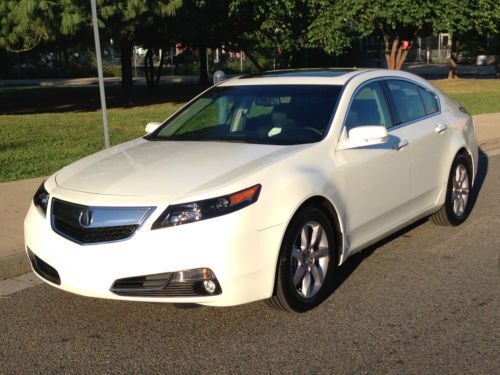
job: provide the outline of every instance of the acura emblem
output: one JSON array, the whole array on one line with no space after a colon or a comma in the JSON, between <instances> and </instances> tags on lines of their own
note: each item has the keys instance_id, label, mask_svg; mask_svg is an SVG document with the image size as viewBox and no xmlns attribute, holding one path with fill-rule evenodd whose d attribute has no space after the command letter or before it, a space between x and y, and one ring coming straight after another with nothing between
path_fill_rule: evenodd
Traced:
<instances>
[{"instance_id":1,"label":"acura emblem","mask_svg":"<svg viewBox=\"0 0 500 375\"><path fill-rule=\"evenodd\" d=\"M90 227L93 221L93 212L92 208L88 207L85 207L80 214L79 218L79 222L81 226L86 228Z\"/></svg>"}]
</instances>

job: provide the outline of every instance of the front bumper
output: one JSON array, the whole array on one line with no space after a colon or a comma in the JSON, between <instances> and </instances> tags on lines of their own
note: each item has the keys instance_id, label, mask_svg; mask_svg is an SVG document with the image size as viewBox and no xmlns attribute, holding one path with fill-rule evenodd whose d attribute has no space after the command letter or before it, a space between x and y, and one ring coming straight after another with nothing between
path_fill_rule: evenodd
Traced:
<instances>
[{"instance_id":1,"label":"front bumper","mask_svg":"<svg viewBox=\"0 0 500 375\"><path fill-rule=\"evenodd\" d=\"M52 230L48 214L46 219L32 203L24 222L25 244L34 254L56 270L60 278L60 286L41 277L44 281L63 290L85 296L111 299L155 302L194 303L217 306L237 305L270 297L273 291L276 266L280 246L285 227L280 225L259 231L255 229L254 210L252 206L227 215L199 222L168 228L151 230L151 224L160 212L153 213L152 217L127 240L100 244L80 245L63 237ZM209 268L216 276L222 291L219 295L211 296L181 297L146 297L124 296L113 293L110 289L116 280L139 276L181 271L196 268Z\"/></svg>"}]
</instances>

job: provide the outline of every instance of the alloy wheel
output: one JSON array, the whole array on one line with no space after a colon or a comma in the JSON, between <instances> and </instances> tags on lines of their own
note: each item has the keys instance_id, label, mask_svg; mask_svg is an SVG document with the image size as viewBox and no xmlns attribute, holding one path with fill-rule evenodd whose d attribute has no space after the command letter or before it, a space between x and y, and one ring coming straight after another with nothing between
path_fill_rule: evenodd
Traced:
<instances>
[{"instance_id":1,"label":"alloy wheel","mask_svg":"<svg viewBox=\"0 0 500 375\"><path fill-rule=\"evenodd\" d=\"M462 216L465 213L469 196L470 188L469 183L469 179L467 169L464 165L459 163L456 167L453 178L453 183L452 187L451 196L452 207L454 214L458 217Z\"/></svg>"},{"instance_id":2,"label":"alloy wheel","mask_svg":"<svg viewBox=\"0 0 500 375\"><path fill-rule=\"evenodd\" d=\"M325 280L325 276L327 272L330 255L328 238L323 227L317 221L308 221L303 226L297 236L293 246L291 260L291 272L292 282L297 292L302 298L309 299L315 296L321 288Z\"/></svg>"}]
</instances>

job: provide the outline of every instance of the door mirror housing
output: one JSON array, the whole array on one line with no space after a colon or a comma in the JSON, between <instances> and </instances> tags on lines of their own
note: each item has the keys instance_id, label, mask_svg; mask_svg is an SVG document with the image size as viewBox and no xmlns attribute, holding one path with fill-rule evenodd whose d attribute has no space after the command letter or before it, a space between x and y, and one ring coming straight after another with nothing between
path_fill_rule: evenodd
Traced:
<instances>
[{"instance_id":1,"label":"door mirror housing","mask_svg":"<svg viewBox=\"0 0 500 375\"><path fill-rule=\"evenodd\" d=\"M161 126L161 123L159 122L148 122L145 128L145 132L148 134L152 133L153 132Z\"/></svg>"},{"instance_id":2,"label":"door mirror housing","mask_svg":"<svg viewBox=\"0 0 500 375\"><path fill-rule=\"evenodd\" d=\"M367 146L382 144L387 143L389 135L385 126L377 125L370 125L368 126L359 126L352 129L348 132L348 138L342 143L341 149L349 149Z\"/></svg>"}]
</instances>

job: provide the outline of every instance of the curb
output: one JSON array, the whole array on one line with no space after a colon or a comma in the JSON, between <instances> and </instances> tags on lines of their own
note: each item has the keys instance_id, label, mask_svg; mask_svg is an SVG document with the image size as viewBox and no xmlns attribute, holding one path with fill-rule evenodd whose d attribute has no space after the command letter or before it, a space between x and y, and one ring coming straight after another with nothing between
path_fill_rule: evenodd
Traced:
<instances>
[{"instance_id":1,"label":"curb","mask_svg":"<svg viewBox=\"0 0 500 375\"><path fill-rule=\"evenodd\" d=\"M0 280L8 279L14 277L24 274L31 271L31 266L25 253L24 249L20 249L2 258L0 262Z\"/></svg>"},{"instance_id":2,"label":"curb","mask_svg":"<svg viewBox=\"0 0 500 375\"><path fill-rule=\"evenodd\" d=\"M494 139L489 139L482 142L478 144L479 148L486 152L488 151L492 151L499 150L500 148L500 138L492 138Z\"/></svg>"}]
</instances>

